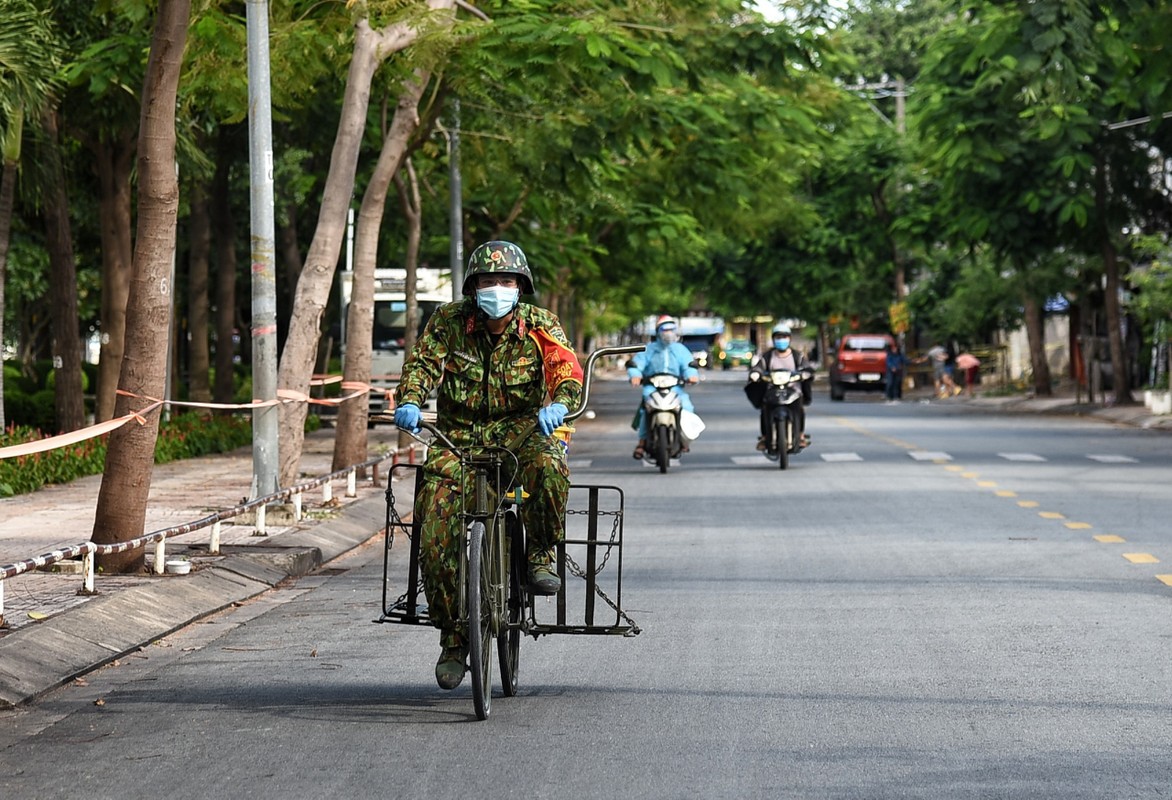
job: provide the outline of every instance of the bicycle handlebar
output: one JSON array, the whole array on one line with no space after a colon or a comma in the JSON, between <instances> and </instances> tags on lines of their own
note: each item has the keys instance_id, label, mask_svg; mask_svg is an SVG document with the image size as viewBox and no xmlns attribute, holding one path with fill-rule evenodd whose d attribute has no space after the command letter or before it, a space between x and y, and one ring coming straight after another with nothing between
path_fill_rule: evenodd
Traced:
<instances>
[{"instance_id":1,"label":"bicycle handlebar","mask_svg":"<svg viewBox=\"0 0 1172 800\"><path fill-rule=\"evenodd\" d=\"M599 357L607 355L617 355L640 352L645 349L646 344L624 345L600 348L593 351L588 357L584 372L583 393L578 408L566 415L565 421L569 422L581 415L586 409L589 398L589 392L593 366L595 362Z\"/></svg>"},{"instance_id":2,"label":"bicycle handlebar","mask_svg":"<svg viewBox=\"0 0 1172 800\"><path fill-rule=\"evenodd\" d=\"M564 419L566 424L580 416L586 409L588 401L593 367L598 358L607 355L617 355L640 352L646 348L645 343L636 345L626 345L598 348L589 355L583 373L584 378L582 396L577 408L567 414ZM440 440L443 445L454 452L459 453L460 449L435 425L425 420L420 420L420 428L429 431ZM514 440L506 445L506 449L512 451L533 432L537 424L535 420L524 428ZM394 415L387 415L391 422Z\"/></svg>"}]
</instances>

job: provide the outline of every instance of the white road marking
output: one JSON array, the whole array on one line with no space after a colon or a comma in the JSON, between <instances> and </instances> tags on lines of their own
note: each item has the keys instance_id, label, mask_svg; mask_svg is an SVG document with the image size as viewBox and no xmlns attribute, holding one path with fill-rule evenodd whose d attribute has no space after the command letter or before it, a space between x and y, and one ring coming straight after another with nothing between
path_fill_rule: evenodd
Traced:
<instances>
[{"instance_id":1,"label":"white road marking","mask_svg":"<svg viewBox=\"0 0 1172 800\"><path fill-rule=\"evenodd\" d=\"M920 461L951 461L952 457L948 453L937 451L909 451L909 456L915 460Z\"/></svg>"},{"instance_id":2,"label":"white road marking","mask_svg":"<svg viewBox=\"0 0 1172 800\"><path fill-rule=\"evenodd\" d=\"M741 466L757 466L776 463L771 461L761 454L744 456L732 456L731 459L734 464Z\"/></svg>"},{"instance_id":3,"label":"white road marking","mask_svg":"<svg viewBox=\"0 0 1172 800\"><path fill-rule=\"evenodd\" d=\"M864 460L860 455L854 452L843 452L839 453L823 453L819 456L826 462L860 462Z\"/></svg>"},{"instance_id":4,"label":"white road marking","mask_svg":"<svg viewBox=\"0 0 1172 800\"><path fill-rule=\"evenodd\" d=\"M1029 453L997 453L1002 458L1010 461L1023 462L1044 462L1048 460L1040 455Z\"/></svg>"},{"instance_id":5,"label":"white road marking","mask_svg":"<svg viewBox=\"0 0 1172 800\"><path fill-rule=\"evenodd\" d=\"M1122 455L1105 454L1103 455L1088 455L1087 458L1103 463L1138 463L1138 459Z\"/></svg>"}]
</instances>

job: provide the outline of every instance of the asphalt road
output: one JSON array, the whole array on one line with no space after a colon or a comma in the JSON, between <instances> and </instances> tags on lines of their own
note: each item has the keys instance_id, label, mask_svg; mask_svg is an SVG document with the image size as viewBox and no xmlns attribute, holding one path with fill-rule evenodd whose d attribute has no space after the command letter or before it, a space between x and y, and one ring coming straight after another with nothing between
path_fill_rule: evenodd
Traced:
<instances>
[{"instance_id":1,"label":"asphalt road","mask_svg":"<svg viewBox=\"0 0 1172 800\"><path fill-rule=\"evenodd\" d=\"M0 796L26 798L315 798L319 797L536 798L1166 798L1172 795L1171 585L1172 449L1168 435L1076 419L979 414L943 403L887 405L874 395L832 404L822 392L809 412L814 446L783 471L755 453L756 420L733 375L717 372L693 392L709 429L667 476L630 458L635 390L618 382L600 385L570 448L576 482L615 485L626 495L623 606L643 631L638 637L551 636L522 642L521 694L495 698L489 721L475 721L469 685L441 693L432 677L438 637L430 629L378 624L382 545L362 547L324 571L187 629L3 720Z\"/></svg>"}]
</instances>

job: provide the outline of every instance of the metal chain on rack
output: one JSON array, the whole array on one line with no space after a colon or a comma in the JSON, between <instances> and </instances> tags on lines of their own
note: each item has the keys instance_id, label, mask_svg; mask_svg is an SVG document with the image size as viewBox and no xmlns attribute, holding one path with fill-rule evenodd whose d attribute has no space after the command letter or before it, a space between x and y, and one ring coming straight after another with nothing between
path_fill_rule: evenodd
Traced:
<instances>
[{"instance_id":1,"label":"metal chain on rack","mask_svg":"<svg viewBox=\"0 0 1172 800\"><path fill-rule=\"evenodd\" d=\"M630 638L641 633L641 629L636 622L611 599L600 586L597 578L594 582L594 593L615 611L617 615L629 625L630 629L624 633L624 637ZM614 520L602 561L597 567L595 571L596 578L603 570L606 565L611 553L614 549L622 514L622 510L610 512L596 511L594 516L613 516ZM584 580L588 577L585 571L566 551L565 557L570 573ZM590 511L578 511L567 509L566 515L590 515Z\"/></svg>"}]
</instances>

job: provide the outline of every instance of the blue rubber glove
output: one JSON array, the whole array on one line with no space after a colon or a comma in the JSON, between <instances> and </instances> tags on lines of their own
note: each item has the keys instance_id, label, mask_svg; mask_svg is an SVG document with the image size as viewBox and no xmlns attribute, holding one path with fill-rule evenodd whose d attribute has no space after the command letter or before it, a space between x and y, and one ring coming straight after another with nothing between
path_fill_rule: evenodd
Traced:
<instances>
[{"instance_id":1,"label":"blue rubber glove","mask_svg":"<svg viewBox=\"0 0 1172 800\"><path fill-rule=\"evenodd\" d=\"M410 403L406 403L399 405L395 410L394 419L396 426L414 433L420 429L421 413L420 409L417 405Z\"/></svg>"},{"instance_id":2,"label":"blue rubber glove","mask_svg":"<svg viewBox=\"0 0 1172 800\"><path fill-rule=\"evenodd\" d=\"M566 406L560 403L553 403L542 408L538 413L538 426L543 435L550 436L554 431L558 427L563 423L568 410Z\"/></svg>"}]
</instances>

